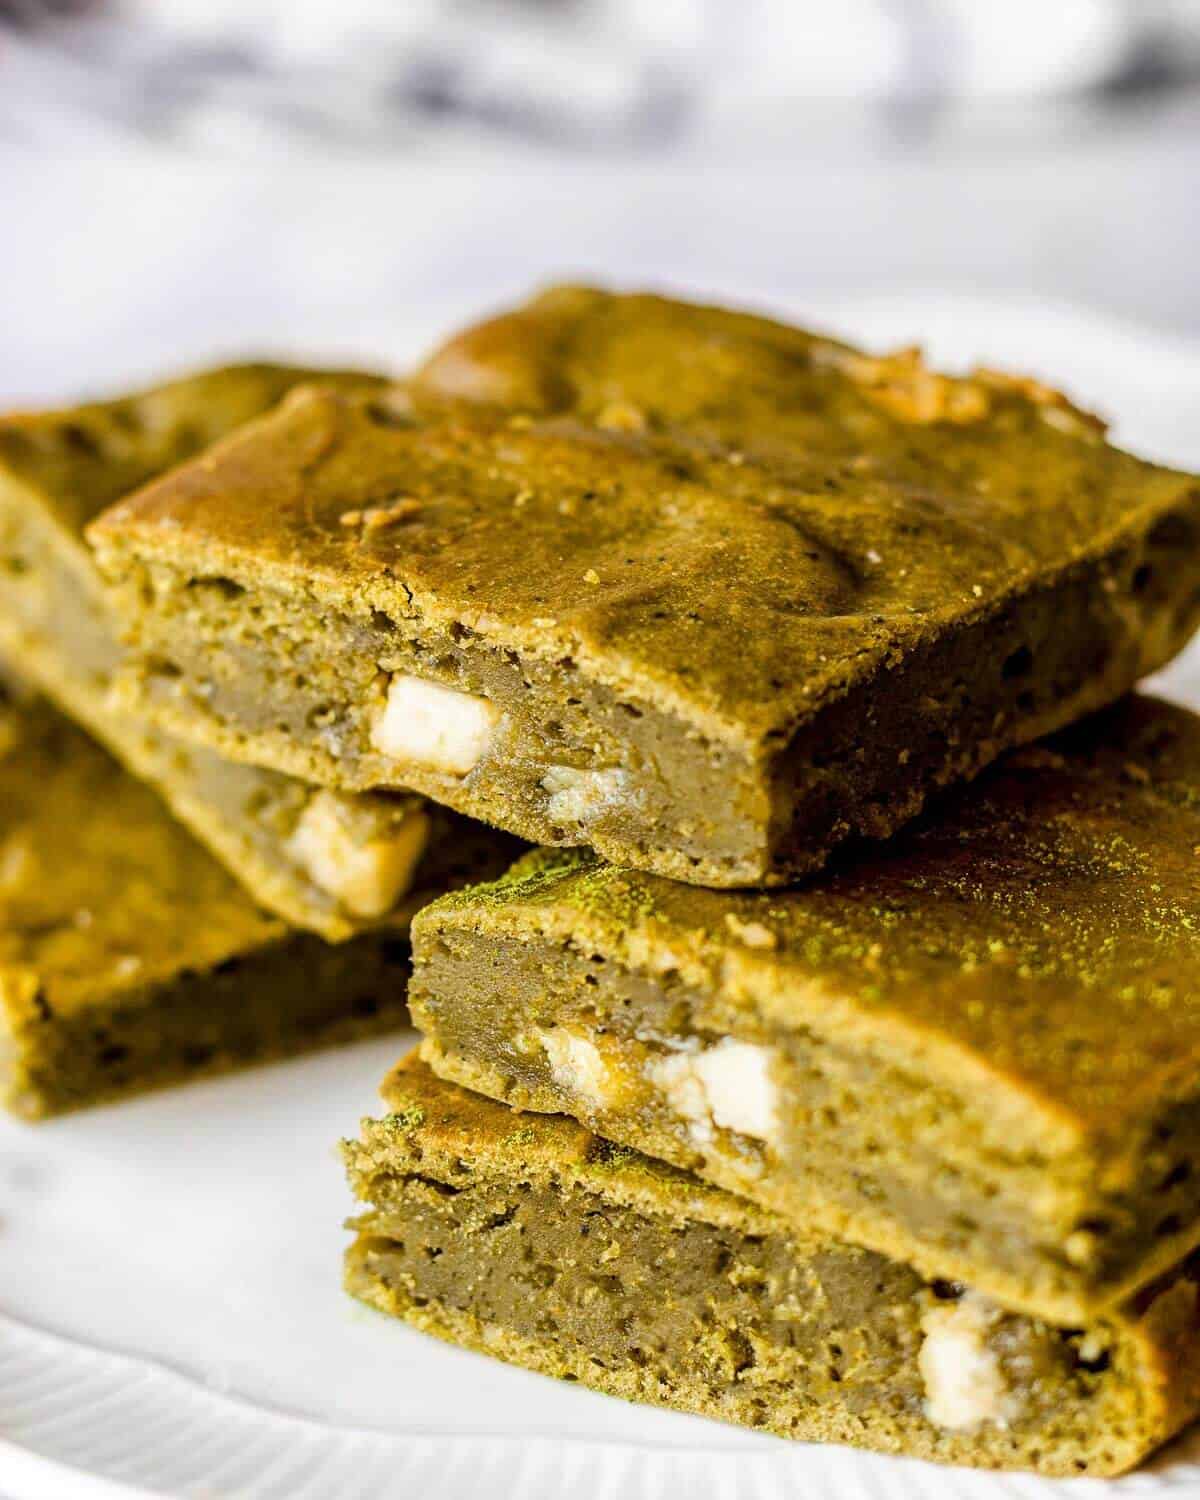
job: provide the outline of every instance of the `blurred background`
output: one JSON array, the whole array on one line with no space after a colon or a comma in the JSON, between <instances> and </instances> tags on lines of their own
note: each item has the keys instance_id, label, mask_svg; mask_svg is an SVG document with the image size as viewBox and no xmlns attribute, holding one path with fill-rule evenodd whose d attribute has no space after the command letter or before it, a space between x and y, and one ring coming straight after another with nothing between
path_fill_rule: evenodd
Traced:
<instances>
[{"instance_id":1,"label":"blurred background","mask_svg":"<svg viewBox=\"0 0 1200 1500\"><path fill-rule=\"evenodd\" d=\"M1200 0L587 0L0 0L0 400L61 399L216 355L255 349L405 360L447 324L548 279L593 277L783 306L831 324L850 302L907 295L913 308L1009 307L1013 324L1074 306L1154 329L1164 345L1200 340Z\"/></svg>"}]
</instances>

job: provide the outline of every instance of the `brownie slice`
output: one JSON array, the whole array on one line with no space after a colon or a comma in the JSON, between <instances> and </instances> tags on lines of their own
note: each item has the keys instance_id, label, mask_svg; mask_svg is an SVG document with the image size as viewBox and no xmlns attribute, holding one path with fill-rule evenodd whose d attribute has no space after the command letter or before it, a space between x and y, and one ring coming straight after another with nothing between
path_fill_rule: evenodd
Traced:
<instances>
[{"instance_id":1,"label":"brownie slice","mask_svg":"<svg viewBox=\"0 0 1200 1500\"><path fill-rule=\"evenodd\" d=\"M522 1115L442 1081L410 1058L384 1084L387 1116L364 1122L361 1141L344 1146L353 1191L365 1203L346 1262L346 1286L356 1297L428 1333L503 1360L617 1396L705 1415L791 1438L845 1443L948 1462L1067 1475L1118 1473L1131 1467L1193 1417L1200 1396L1196 1266L1185 1261L1139 1297L1094 1322L1067 1328L1006 1310L966 1286L929 1281L901 1262L785 1220L670 1167L610 1143L563 1117Z\"/></svg>"},{"instance_id":2,"label":"brownie slice","mask_svg":"<svg viewBox=\"0 0 1200 1500\"><path fill-rule=\"evenodd\" d=\"M446 885L455 866L501 868L485 831L412 795L352 795L319 790L279 773L229 763L214 752L170 738L116 701L112 683L122 655L117 630L81 531L106 506L277 403L298 382L318 376L347 388L370 388L378 378L259 364L214 369L106 403L0 417L0 645L58 706L99 738L126 767L155 786L172 810L249 889L254 898L292 923L339 941L380 919L415 908L414 892Z\"/></svg>"},{"instance_id":3,"label":"brownie slice","mask_svg":"<svg viewBox=\"0 0 1200 1500\"><path fill-rule=\"evenodd\" d=\"M403 927L384 925L338 946L295 931L254 905L236 881L169 816L154 793L43 702L7 699L0 718L0 1102L31 1121L158 1086L404 1026L411 950Z\"/></svg>"},{"instance_id":4,"label":"brownie slice","mask_svg":"<svg viewBox=\"0 0 1200 1500\"><path fill-rule=\"evenodd\" d=\"M941 785L971 776L999 754L1113 700L1186 643L1200 611L1200 482L1111 448L1098 422L1040 384L981 371L964 380L930 373L913 354L881 359L768 320L657 299L565 290L459 340L427 366L412 394L303 391L214 450L112 509L91 530L130 624L139 699L170 729L231 757L351 791L399 785L546 845L588 845L616 862L708 886L776 885L815 868L849 835L889 836Z\"/></svg>"},{"instance_id":5,"label":"brownie slice","mask_svg":"<svg viewBox=\"0 0 1200 1500\"><path fill-rule=\"evenodd\" d=\"M1132 698L1046 743L1012 754L882 849L870 848L795 890L746 894L707 891L605 865L590 853L540 851L499 881L439 901L417 916L411 1005L430 1063L447 1078L524 1108L572 1113L606 1136L680 1165L804 1224L811 1223L1047 1318L1079 1321L1115 1304L1200 1243L1200 779L1200 717L1149 698Z\"/></svg>"}]
</instances>

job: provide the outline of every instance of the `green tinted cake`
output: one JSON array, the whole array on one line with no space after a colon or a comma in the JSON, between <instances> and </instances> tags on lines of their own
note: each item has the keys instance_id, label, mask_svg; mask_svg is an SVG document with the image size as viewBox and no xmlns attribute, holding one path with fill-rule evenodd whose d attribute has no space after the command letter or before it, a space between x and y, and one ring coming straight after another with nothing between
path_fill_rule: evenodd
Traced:
<instances>
[{"instance_id":1,"label":"green tinted cake","mask_svg":"<svg viewBox=\"0 0 1200 1500\"><path fill-rule=\"evenodd\" d=\"M171 729L230 756L350 791L401 785L546 845L589 845L613 861L710 886L778 884L819 864L849 834L887 835L914 814L932 788L972 774L1001 752L1114 699L1188 640L1200 609L1200 481L1110 448L1098 423L1043 386L982 371L963 381L930 373L910 354L883 360L767 320L655 299L567 289L461 339L427 365L413 398L306 390L217 448L112 509L92 530L131 626L140 696Z\"/></svg>"},{"instance_id":2,"label":"green tinted cake","mask_svg":"<svg viewBox=\"0 0 1200 1500\"><path fill-rule=\"evenodd\" d=\"M0 715L0 1097L7 1107L31 1120L141 1090L399 1027L406 1022L405 995L410 956L404 930L384 925L336 947L311 934L293 932L255 906L232 877L169 816L154 793L124 771L76 728L39 701L7 702Z\"/></svg>"},{"instance_id":3,"label":"green tinted cake","mask_svg":"<svg viewBox=\"0 0 1200 1500\"><path fill-rule=\"evenodd\" d=\"M782 1212L1049 1318L1079 1320L1122 1299L1200 1242L1200 719L1184 710L1136 697L1038 747L1016 752L882 850L871 847L793 891L750 894L710 892L604 865L586 852L536 853L498 882L442 900L419 914L413 934L417 969L409 1002L435 1069L458 1082L526 1108L574 1113L604 1135L687 1168Z\"/></svg>"},{"instance_id":4,"label":"green tinted cake","mask_svg":"<svg viewBox=\"0 0 1200 1500\"><path fill-rule=\"evenodd\" d=\"M65 710L95 735L131 770L154 785L180 819L239 877L257 900L292 922L337 940L374 921L413 908L413 889L438 885L442 866L462 858L459 840L479 845L480 831L409 796L351 796L315 790L286 776L229 763L211 751L171 739L113 700L112 679L122 653L82 531L107 504L204 449L208 444L273 406L298 382L322 372L267 365L244 365L213 370L114 401L0 419L0 646ZM321 377L349 388L375 385L369 376L325 372Z\"/></svg>"},{"instance_id":5,"label":"green tinted cake","mask_svg":"<svg viewBox=\"0 0 1200 1500\"><path fill-rule=\"evenodd\" d=\"M656 1161L608 1143L562 1117L523 1115L445 1083L409 1061L385 1083L386 1117L364 1122L361 1141L344 1148L354 1192L367 1205L346 1261L346 1283L352 1294L430 1334L533 1370L626 1398L690 1411L792 1438L840 1442L943 1461L1068 1475L1117 1473L1134 1465L1195 1415L1200 1394L1196 1267L1176 1267L1138 1298L1083 1326L1067 1328L1005 1311L966 1286L927 1280L900 1262L794 1224Z\"/></svg>"}]
</instances>

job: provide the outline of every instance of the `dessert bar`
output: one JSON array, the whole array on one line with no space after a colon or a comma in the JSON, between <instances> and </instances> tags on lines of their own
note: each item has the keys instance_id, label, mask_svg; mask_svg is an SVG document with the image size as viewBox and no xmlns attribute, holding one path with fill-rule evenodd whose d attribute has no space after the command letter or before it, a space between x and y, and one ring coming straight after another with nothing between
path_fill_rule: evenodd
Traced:
<instances>
[{"instance_id":1,"label":"dessert bar","mask_svg":"<svg viewBox=\"0 0 1200 1500\"><path fill-rule=\"evenodd\" d=\"M31 1120L177 1081L398 1028L408 1019L404 1000L411 959L405 930L382 925L344 944L330 945L311 933L295 933L256 907L237 882L168 814L155 794L43 701L8 699L0 711L0 1103Z\"/></svg>"},{"instance_id":2,"label":"dessert bar","mask_svg":"<svg viewBox=\"0 0 1200 1500\"><path fill-rule=\"evenodd\" d=\"M348 387L370 387L372 377L262 365L242 365L205 372L121 399L55 411L17 414L0 419L0 646L47 695L106 745L129 769L154 785L178 817L241 879L257 900L289 921L335 941L411 905L413 888L436 884L450 844L480 837L465 821L431 811L415 796L355 796L317 790L284 775L230 763L211 751L172 740L115 700L112 682L122 651L82 530L112 500L150 480L273 405L300 380L317 376Z\"/></svg>"},{"instance_id":3,"label":"dessert bar","mask_svg":"<svg viewBox=\"0 0 1200 1500\"><path fill-rule=\"evenodd\" d=\"M1014 752L884 847L869 846L791 891L748 893L709 891L607 865L584 851L538 851L497 882L450 896L421 911L414 925L415 976L409 999L427 1058L441 1075L522 1108L571 1113L605 1136L681 1166L778 1211L1055 1321L1082 1320L1122 1300L1200 1243L1200 717L1160 701L1133 697L1043 744Z\"/></svg>"},{"instance_id":4,"label":"dessert bar","mask_svg":"<svg viewBox=\"0 0 1200 1500\"><path fill-rule=\"evenodd\" d=\"M459 341L428 365L412 393L303 391L208 454L115 507L92 529L131 629L138 694L169 728L225 755L349 791L402 785L536 842L590 846L615 862L708 886L780 884L816 867L848 835L888 836L940 785L971 775L999 754L1113 700L1186 643L1200 611L1200 481L1109 447L1100 424L1042 385L982 371L963 381L930 373L911 355L884 360L764 319L649 298L565 291Z\"/></svg>"},{"instance_id":5,"label":"dessert bar","mask_svg":"<svg viewBox=\"0 0 1200 1500\"><path fill-rule=\"evenodd\" d=\"M530 1369L622 1397L714 1417L790 1438L838 1442L960 1464L1030 1468L1057 1475L1106 1475L1129 1469L1191 1418L1200 1398L1196 1267L1176 1266L1147 1292L1095 1322L1065 1328L1005 1310L966 1286L927 1280L900 1262L793 1223L663 1164L605 1141L563 1117L523 1115L440 1081L411 1061L393 1072L383 1091L389 1114L364 1123L361 1141L344 1148L355 1193L365 1204L346 1263L346 1285L355 1296L427 1333Z\"/></svg>"}]
</instances>

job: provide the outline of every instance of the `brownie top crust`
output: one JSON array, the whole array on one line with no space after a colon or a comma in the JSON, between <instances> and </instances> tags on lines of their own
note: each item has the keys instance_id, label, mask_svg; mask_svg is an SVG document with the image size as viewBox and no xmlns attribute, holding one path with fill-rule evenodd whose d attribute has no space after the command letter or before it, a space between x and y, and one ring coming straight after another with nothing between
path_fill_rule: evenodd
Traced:
<instances>
[{"instance_id":1,"label":"brownie top crust","mask_svg":"<svg viewBox=\"0 0 1200 1500\"><path fill-rule=\"evenodd\" d=\"M1089 1140L1132 1151L1145 1150L1155 1122L1196 1096L1200 1049L1200 716L1151 698L1133 697L1038 746L1012 753L968 787L955 791L888 845L846 850L824 874L787 891L748 893L701 889L611 866L585 851L535 851L498 881L442 898L419 914L413 932L417 958L446 931L466 927L519 943L539 935L703 997L704 1023L720 1032L749 1011L765 1024L881 1043L922 1077L1016 1106L1025 1116L1020 1135L1046 1130L1046 1146Z\"/></svg>"},{"instance_id":2,"label":"brownie top crust","mask_svg":"<svg viewBox=\"0 0 1200 1500\"><path fill-rule=\"evenodd\" d=\"M234 428L270 409L298 384L318 380L334 387L366 385L380 379L366 374L258 362L224 366L194 374L123 397L59 409L8 413L0 417L0 472L33 490L68 530L77 533L107 506L175 465L190 458Z\"/></svg>"},{"instance_id":3,"label":"brownie top crust","mask_svg":"<svg viewBox=\"0 0 1200 1500\"><path fill-rule=\"evenodd\" d=\"M201 971L285 939L286 925L259 909L229 874L172 819L149 788L124 772L97 746L39 699L0 709L0 996L11 1015L35 1017L48 1005L61 1017L86 1009L106 994L139 989L193 971Z\"/></svg>"},{"instance_id":4,"label":"brownie top crust","mask_svg":"<svg viewBox=\"0 0 1200 1500\"><path fill-rule=\"evenodd\" d=\"M1098 566L1097 591L1125 594L1143 546L1184 547L1200 535L1200 485L1194 476L1149 464L1107 445L1101 424L1043 385L982 370L963 380L931 373L911 350L882 359L762 318L651 298L563 288L452 343L429 361L414 387L387 395L307 388L221 445L112 508L90 533L105 555L122 549L239 583L295 591L302 599L452 623L495 647L546 656L765 756L829 702L964 623L1000 615L1023 592Z\"/></svg>"},{"instance_id":5,"label":"brownie top crust","mask_svg":"<svg viewBox=\"0 0 1200 1500\"><path fill-rule=\"evenodd\" d=\"M671 1165L601 1138L574 1120L562 1115L522 1116L485 1097L439 1080L412 1050L385 1076L379 1092L389 1114L372 1124L384 1149L388 1132L400 1143L418 1135L423 1149L449 1161L469 1162L473 1171L503 1178L517 1172L527 1178L554 1177L581 1185L592 1184L629 1207L698 1217L750 1233L765 1233L775 1222L770 1212L722 1191Z\"/></svg>"}]
</instances>

